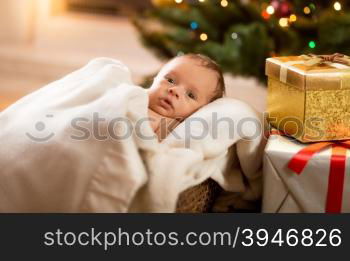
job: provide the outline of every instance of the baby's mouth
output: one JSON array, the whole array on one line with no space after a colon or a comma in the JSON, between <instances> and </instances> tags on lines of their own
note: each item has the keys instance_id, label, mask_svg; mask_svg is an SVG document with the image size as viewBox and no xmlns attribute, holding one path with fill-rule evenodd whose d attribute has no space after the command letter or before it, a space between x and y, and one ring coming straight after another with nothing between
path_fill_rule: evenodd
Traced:
<instances>
[{"instance_id":1,"label":"baby's mouth","mask_svg":"<svg viewBox=\"0 0 350 261\"><path fill-rule=\"evenodd\" d=\"M172 103L169 99L165 98L162 98L160 101L161 105L167 109L173 109L173 107Z\"/></svg>"}]
</instances>

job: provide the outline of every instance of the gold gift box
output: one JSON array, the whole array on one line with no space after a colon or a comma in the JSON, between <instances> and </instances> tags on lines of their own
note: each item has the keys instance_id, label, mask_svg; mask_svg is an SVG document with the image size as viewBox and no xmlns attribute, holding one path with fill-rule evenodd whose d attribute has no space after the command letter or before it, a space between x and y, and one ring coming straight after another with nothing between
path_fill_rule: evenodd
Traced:
<instances>
[{"instance_id":1,"label":"gold gift box","mask_svg":"<svg viewBox=\"0 0 350 261\"><path fill-rule=\"evenodd\" d=\"M267 119L272 126L294 137L301 142L314 142L332 140L339 140L350 139L350 66L333 62L322 62L310 65L310 57L304 56L276 57L266 59L266 74L268 77L268 93L267 110L268 114Z\"/></svg>"}]
</instances>

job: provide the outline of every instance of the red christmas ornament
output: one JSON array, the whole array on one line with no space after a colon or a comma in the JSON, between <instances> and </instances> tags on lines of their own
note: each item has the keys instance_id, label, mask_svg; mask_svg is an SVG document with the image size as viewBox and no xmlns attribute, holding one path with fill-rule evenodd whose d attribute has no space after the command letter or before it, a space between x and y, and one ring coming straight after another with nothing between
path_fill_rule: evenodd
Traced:
<instances>
[{"instance_id":1,"label":"red christmas ornament","mask_svg":"<svg viewBox=\"0 0 350 261\"><path fill-rule=\"evenodd\" d=\"M272 1L271 1L270 5L274 7L275 10L278 10L280 3L280 1L278 0L274 0Z\"/></svg>"},{"instance_id":2,"label":"red christmas ornament","mask_svg":"<svg viewBox=\"0 0 350 261\"><path fill-rule=\"evenodd\" d=\"M280 9L279 11L281 15L281 17L285 17L290 16L291 12L291 6L289 2L285 1L280 4Z\"/></svg>"},{"instance_id":3,"label":"red christmas ornament","mask_svg":"<svg viewBox=\"0 0 350 261\"><path fill-rule=\"evenodd\" d=\"M275 15L278 17L287 17L292 13L291 10L291 5L288 1L284 0L274 0L272 1L271 1L270 5L274 7L275 11Z\"/></svg>"}]
</instances>

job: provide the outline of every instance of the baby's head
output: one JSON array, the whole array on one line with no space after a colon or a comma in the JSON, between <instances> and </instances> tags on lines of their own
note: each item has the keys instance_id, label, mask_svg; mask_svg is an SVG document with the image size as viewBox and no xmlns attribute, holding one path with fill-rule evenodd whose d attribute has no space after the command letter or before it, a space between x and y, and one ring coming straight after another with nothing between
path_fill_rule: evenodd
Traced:
<instances>
[{"instance_id":1,"label":"baby's head","mask_svg":"<svg viewBox=\"0 0 350 261\"><path fill-rule=\"evenodd\" d=\"M212 60L208 57L198 54L188 54L174 58L164 65L155 78L153 83L149 91L149 108L161 115L167 117L182 120L189 116L203 106L218 98L222 97L225 89L223 75L221 70L217 63Z\"/></svg>"}]
</instances>

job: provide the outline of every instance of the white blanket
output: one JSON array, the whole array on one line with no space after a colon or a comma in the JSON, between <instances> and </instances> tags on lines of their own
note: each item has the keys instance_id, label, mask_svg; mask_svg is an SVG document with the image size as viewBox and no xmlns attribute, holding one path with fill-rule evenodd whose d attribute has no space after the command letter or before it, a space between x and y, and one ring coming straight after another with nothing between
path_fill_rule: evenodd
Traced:
<instances>
[{"instance_id":1,"label":"white blanket","mask_svg":"<svg viewBox=\"0 0 350 261\"><path fill-rule=\"evenodd\" d=\"M222 98L202 108L178 126L161 144L146 120L148 104L147 90L132 84L128 68L118 61L106 58L97 58L79 70L72 73L60 80L52 83L21 99L0 114L0 212L173 212L180 192L211 177L219 183L225 190L240 193L244 199L255 200L261 196L261 161L263 142L259 117L249 106L238 100ZM213 122L213 112L217 113L218 122L226 117L234 121L234 130L230 129L222 122L216 130L212 130ZM203 127L209 133L203 138L198 138L203 132ZM203 118L206 125L196 119Z\"/></svg>"}]
</instances>

